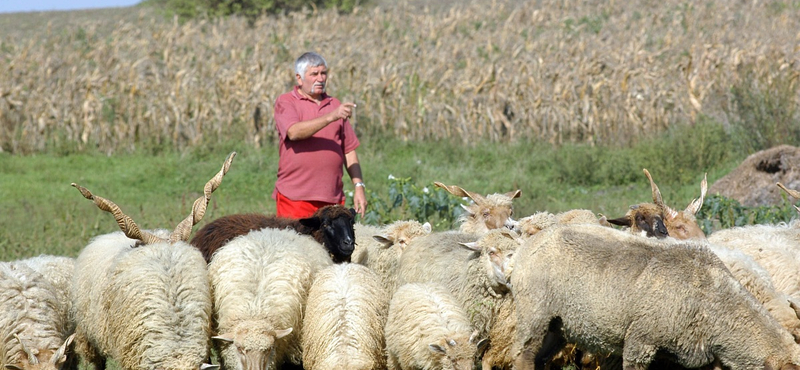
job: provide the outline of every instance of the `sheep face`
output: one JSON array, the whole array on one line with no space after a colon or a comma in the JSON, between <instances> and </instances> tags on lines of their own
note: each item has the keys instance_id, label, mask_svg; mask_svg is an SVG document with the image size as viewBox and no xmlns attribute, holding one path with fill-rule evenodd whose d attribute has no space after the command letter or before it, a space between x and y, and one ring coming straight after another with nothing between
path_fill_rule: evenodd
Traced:
<instances>
[{"instance_id":1,"label":"sheep face","mask_svg":"<svg viewBox=\"0 0 800 370\"><path fill-rule=\"evenodd\" d=\"M625 216L615 219L609 219L608 222L612 224L630 228L630 232L634 234L640 234L647 237L665 238L670 235L664 221L663 213L661 208L653 204L647 203L631 206Z\"/></svg>"},{"instance_id":2,"label":"sheep face","mask_svg":"<svg viewBox=\"0 0 800 370\"><path fill-rule=\"evenodd\" d=\"M428 347L434 356L438 357L439 368L443 370L468 370L472 369L476 355L479 351L479 347L483 347L486 342L485 340L480 343L476 343L477 341L478 332L476 330L469 338L460 336L455 336L443 339L435 343L431 343Z\"/></svg>"},{"instance_id":3,"label":"sheep face","mask_svg":"<svg viewBox=\"0 0 800 370\"><path fill-rule=\"evenodd\" d=\"M354 228L355 210L351 208L347 209L339 205L332 205L323 207L310 217L298 220L301 224L315 230L313 236L318 240L322 240L322 244L327 248L335 263L346 262L350 262L350 258L355 248L355 233Z\"/></svg>"},{"instance_id":4,"label":"sheep face","mask_svg":"<svg viewBox=\"0 0 800 370\"><path fill-rule=\"evenodd\" d=\"M222 343L223 352L226 346L233 346L239 365L228 364L228 368L235 368L245 370L268 370L275 361L275 342L288 335L292 332L292 328L281 330L270 330L258 324L242 325L246 328L234 332L213 337L211 338Z\"/></svg>"},{"instance_id":5,"label":"sheep face","mask_svg":"<svg viewBox=\"0 0 800 370\"><path fill-rule=\"evenodd\" d=\"M405 249L410 241L417 237L427 235L431 233L431 226L429 223L421 224L418 221L410 220L408 221L397 221L387 226L384 234L372 236L374 239L382 244L385 248L396 246L399 254Z\"/></svg>"},{"instance_id":6,"label":"sheep face","mask_svg":"<svg viewBox=\"0 0 800 370\"><path fill-rule=\"evenodd\" d=\"M6 364L5 369L18 370L58 370L70 368L74 366L68 363L77 359L68 360L67 352L74 338L75 334L70 335L60 347L54 351L50 349L44 350L32 350L27 348L19 337L15 334L15 339L21 344L22 350L26 357L14 364Z\"/></svg>"},{"instance_id":7,"label":"sheep face","mask_svg":"<svg viewBox=\"0 0 800 370\"><path fill-rule=\"evenodd\" d=\"M496 291L507 291L510 287L509 279L513 268L512 259L516 250L523 241L510 231L500 229L491 231L474 243L462 243L461 245L467 248L480 253L480 257L486 275L493 284L492 288Z\"/></svg>"},{"instance_id":8,"label":"sheep face","mask_svg":"<svg viewBox=\"0 0 800 370\"><path fill-rule=\"evenodd\" d=\"M466 213L460 217L459 221L463 222L460 228L461 231L466 233L483 234L489 230L501 228L515 229L518 222L512 219L513 213L512 200L520 196L521 192L518 190L502 194L490 194L485 197L479 194L468 191L458 186L453 185L449 186L439 182L434 182L435 185L446 190L453 195L463 197L469 197L474 203L468 206L462 205Z\"/></svg>"}]
</instances>

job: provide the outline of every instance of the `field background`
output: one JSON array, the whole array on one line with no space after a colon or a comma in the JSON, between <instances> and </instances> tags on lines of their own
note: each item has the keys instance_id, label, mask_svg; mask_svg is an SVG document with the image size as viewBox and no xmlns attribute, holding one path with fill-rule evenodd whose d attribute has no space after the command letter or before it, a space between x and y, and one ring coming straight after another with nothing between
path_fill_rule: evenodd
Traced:
<instances>
[{"instance_id":1,"label":"field background","mask_svg":"<svg viewBox=\"0 0 800 370\"><path fill-rule=\"evenodd\" d=\"M699 194L699 182L707 171L711 183L733 169L747 154L779 144L800 145L798 77L800 69L800 1L571 1L457 0L428 5L423 1L373 1L345 15L332 10L308 11L264 18L251 26L241 18L177 21L146 7L0 15L0 256L10 259L49 253L75 256L91 237L117 229L112 217L96 209L68 184L74 181L115 202L145 228L171 228L188 213L191 204L231 150L240 153L214 199L205 221L234 212L275 212L271 194L277 162L272 102L293 85L292 61L305 50L317 50L327 57L331 71L330 94L359 103L354 121L362 143L359 153L372 199L386 199L393 177L407 180L421 191L439 181L484 194L522 189L516 210L518 218L535 212L585 208L614 217L622 215L629 205L650 200L650 190L641 168L651 170L669 205L681 209Z\"/></svg>"}]
</instances>

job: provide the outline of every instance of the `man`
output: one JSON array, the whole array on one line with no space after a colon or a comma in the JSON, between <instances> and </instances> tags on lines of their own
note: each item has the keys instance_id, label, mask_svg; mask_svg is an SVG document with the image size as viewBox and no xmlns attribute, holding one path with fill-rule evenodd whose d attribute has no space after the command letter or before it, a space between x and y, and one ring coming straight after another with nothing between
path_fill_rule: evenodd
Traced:
<instances>
[{"instance_id":1,"label":"man","mask_svg":"<svg viewBox=\"0 0 800 370\"><path fill-rule=\"evenodd\" d=\"M280 96L275 102L274 116L279 137L279 162L276 185L271 197L276 200L278 216L297 218L307 217L323 206L333 204L344 204L345 199L342 180L344 165L354 186L354 208L363 218L367 202L360 164L355 150L360 144L349 121L355 104L351 102L342 103L337 99L326 94L328 71L326 62L318 53L306 52L295 61L296 85L293 90Z\"/></svg>"}]
</instances>

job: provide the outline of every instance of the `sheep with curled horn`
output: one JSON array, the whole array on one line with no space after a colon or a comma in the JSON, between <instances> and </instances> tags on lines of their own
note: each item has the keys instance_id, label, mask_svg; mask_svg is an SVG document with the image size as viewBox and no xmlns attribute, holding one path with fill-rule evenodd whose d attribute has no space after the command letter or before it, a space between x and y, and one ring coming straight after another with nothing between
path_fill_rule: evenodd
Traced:
<instances>
[{"instance_id":1,"label":"sheep with curled horn","mask_svg":"<svg viewBox=\"0 0 800 370\"><path fill-rule=\"evenodd\" d=\"M193 203L192 212L171 232L164 230L143 230L115 204L109 200L92 194L89 190L73 183L85 198L91 200L101 209L113 214L122 231L95 237L82 251L76 261L73 291L76 326L75 346L82 357L96 369L104 369L107 357L113 358L125 370L144 369L177 370L215 368L205 362L209 359L210 347L212 301L206 263L199 251L187 243L191 229L204 215L212 192L219 186L235 155L231 152L218 173L206 183L203 195Z\"/></svg>"},{"instance_id":2,"label":"sheep with curled horn","mask_svg":"<svg viewBox=\"0 0 800 370\"><path fill-rule=\"evenodd\" d=\"M462 223L460 227L460 231L466 233L479 234L483 234L492 229L505 228L512 229L516 227L516 221L512 218L513 214L513 206L512 201L520 196L521 191L517 190L502 194L496 193L485 196L472 192L466 190L458 186L453 185L449 186L439 182L434 182L434 185L444 189L453 195L461 197L469 197L475 204L461 206L467 212L458 219Z\"/></svg>"}]
</instances>

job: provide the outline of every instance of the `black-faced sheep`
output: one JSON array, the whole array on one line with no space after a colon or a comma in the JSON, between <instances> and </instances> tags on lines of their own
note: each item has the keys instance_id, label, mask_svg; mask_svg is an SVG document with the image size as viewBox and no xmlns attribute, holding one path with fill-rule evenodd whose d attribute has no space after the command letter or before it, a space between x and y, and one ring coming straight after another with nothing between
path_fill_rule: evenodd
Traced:
<instances>
[{"instance_id":1,"label":"black-faced sheep","mask_svg":"<svg viewBox=\"0 0 800 370\"><path fill-rule=\"evenodd\" d=\"M250 370L274 369L288 363L300 364L302 360L300 338L303 314L309 289L317 272L332 264L330 257L312 238L289 229L263 228L235 238L216 252L208 266L214 301L214 345L220 355L222 366L227 369Z\"/></svg>"},{"instance_id":2,"label":"black-faced sheep","mask_svg":"<svg viewBox=\"0 0 800 370\"><path fill-rule=\"evenodd\" d=\"M516 369L542 369L545 361L569 341L594 352L621 355L624 369L644 369L660 355L666 355L682 366L700 367L718 360L731 369L797 369L800 364L800 348L793 339L736 280L714 254L701 244L687 241L679 243L635 236L612 228L591 225L567 226L548 228L531 239L516 253L511 280L518 323L527 323L518 327L514 348Z\"/></svg>"},{"instance_id":3,"label":"black-faced sheep","mask_svg":"<svg viewBox=\"0 0 800 370\"><path fill-rule=\"evenodd\" d=\"M396 290L396 283L399 260L407 246L413 239L431 234L431 227L429 223L421 224L414 220L396 221L381 228L373 226L360 224L355 224L356 248L352 256L352 262L366 266L377 274L387 292L392 292Z\"/></svg>"},{"instance_id":4,"label":"black-faced sheep","mask_svg":"<svg viewBox=\"0 0 800 370\"><path fill-rule=\"evenodd\" d=\"M355 211L339 205L329 205L321 208L308 218L296 219L258 214L238 214L221 217L202 227L191 240L191 244L202 252L206 261L209 263L214 253L228 242L238 236L246 234L251 231L266 228L272 228L281 229L290 228L301 234L310 235L320 244L326 248L335 263L349 262L355 246L354 223Z\"/></svg>"},{"instance_id":5,"label":"black-faced sheep","mask_svg":"<svg viewBox=\"0 0 800 370\"><path fill-rule=\"evenodd\" d=\"M0 364L4 369L29 370L77 370L78 359L70 353L75 326L70 314L71 303L69 285L74 267L74 260L68 257L44 256L45 255L24 260L0 263L0 341Z\"/></svg>"},{"instance_id":6,"label":"black-faced sheep","mask_svg":"<svg viewBox=\"0 0 800 370\"><path fill-rule=\"evenodd\" d=\"M471 370L478 350L478 335L471 325L466 312L448 290L434 283L426 284L407 284L400 287L391 299L385 331L388 370L423 369L462 370Z\"/></svg>"},{"instance_id":7,"label":"black-faced sheep","mask_svg":"<svg viewBox=\"0 0 800 370\"><path fill-rule=\"evenodd\" d=\"M317 274L309 292L302 328L303 367L309 370L369 370L386 368L384 330L389 304L389 293L382 287L378 276L367 267L356 264L338 264L326 268Z\"/></svg>"},{"instance_id":8,"label":"black-faced sheep","mask_svg":"<svg viewBox=\"0 0 800 370\"><path fill-rule=\"evenodd\" d=\"M503 228L513 229L517 222L512 218L513 214L513 206L512 201L521 195L520 190L513 191L503 194L496 193L487 195L486 197L476 193L468 191L458 186L453 185L449 186L439 182L434 182L436 186L444 189L456 196L463 197L469 197L474 203L468 206L462 205L465 212L457 221L461 222L460 231L465 233L484 234L489 230Z\"/></svg>"},{"instance_id":9,"label":"black-faced sheep","mask_svg":"<svg viewBox=\"0 0 800 370\"><path fill-rule=\"evenodd\" d=\"M104 369L107 357L115 359L124 370L181 370L202 368L210 353L210 326L212 303L206 264L200 252L186 242L192 227L204 214L212 192L218 187L229 168L235 152L226 159L221 171L205 185L204 194L194 202L191 214L171 233L165 230L143 231L111 201L94 195L86 189L74 184L85 198L92 200L101 209L112 213L123 232L110 233L96 237L82 251L76 260L73 294L76 323L76 347L85 360L93 364L95 369Z\"/></svg>"}]
</instances>

